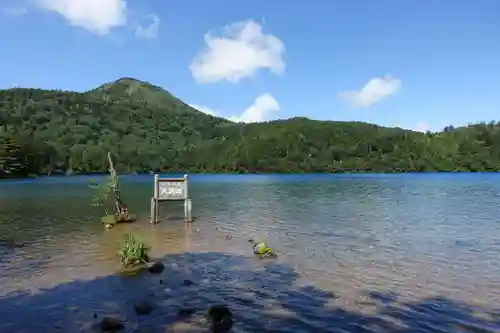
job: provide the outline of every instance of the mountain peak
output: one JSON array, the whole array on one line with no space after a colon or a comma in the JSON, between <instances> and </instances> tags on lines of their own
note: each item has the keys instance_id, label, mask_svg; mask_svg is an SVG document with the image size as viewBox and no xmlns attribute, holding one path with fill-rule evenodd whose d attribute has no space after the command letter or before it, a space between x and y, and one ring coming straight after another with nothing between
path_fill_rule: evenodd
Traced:
<instances>
[{"instance_id":1,"label":"mountain peak","mask_svg":"<svg viewBox=\"0 0 500 333\"><path fill-rule=\"evenodd\" d=\"M148 105L163 108L172 108L173 105L183 105L184 103L172 95L171 93L164 89L151 83L128 77L124 77L107 83L92 90L86 93L93 95L94 97L101 98L108 100L118 100L125 99L140 102L147 102Z\"/></svg>"},{"instance_id":2,"label":"mountain peak","mask_svg":"<svg viewBox=\"0 0 500 333\"><path fill-rule=\"evenodd\" d=\"M117 92L117 90L129 90L129 93L139 89L144 90L142 89L153 90L159 92L167 93L171 95L169 92L162 88L154 85L148 82L129 77L123 77L111 82L106 83L91 91L98 92L107 92L112 91Z\"/></svg>"}]
</instances>

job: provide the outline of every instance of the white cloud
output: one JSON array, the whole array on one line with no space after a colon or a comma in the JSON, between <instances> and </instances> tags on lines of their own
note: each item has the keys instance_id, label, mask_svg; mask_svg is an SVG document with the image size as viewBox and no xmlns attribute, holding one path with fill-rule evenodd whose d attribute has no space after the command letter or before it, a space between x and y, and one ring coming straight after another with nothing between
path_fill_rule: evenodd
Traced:
<instances>
[{"instance_id":1,"label":"white cloud","mask_svg":"<svg viewBox=\"0 0 500 333\"><path fill-rule=\"evenodd\" d=\"M245 110L240 116L235 116L229 117L229 121L230 120L237 122L243 122L247 123L252 122L259 122L264 121L268 119L269 114L280 110L280 105L273 96L268 93L266 93L257 97L252 105Z\"/></svg>"},{"instance_id":2,"label":"white cloud","mask_svg":"<svg viewBox=\"0 0 500 333\"><path fill-rule=\"evenodd\" d=\"M396 127L410 130L424 133L428 131L435 132L437 127L433 126L426 122L420 122L413 125L407 126L403 126L399 124L392 124L388 126L392 127Z\"/></svg>"},{"instance_id":3,"label":"white cloud","mask_svg":"<svg viewBox=\"0 0 500 333\"><path fill-rule=\"evenodd\" d=\"M381 101L396 93L400 90L402 84L400 79L387 75L383 77L372 78L358 91L353 90L340 92L339 97L350 102L353 108L359 108L368 107Z\"/></svg>"},{"instance_id":4,"label":"white cloud","mask_svg":"<svg viewBox=\"0 0 500 333\"><path fill-rule=\"evenodd\" d=\"M269 115L280 110L280 106L276 99L272 95L268 93L264 93L256 98L251 106L250 106L238 116L232 116L226 118L235 122L243 122L247 123L256 122L260 122L265 121L269 119ZM190 104L190 106L200 111L213 116L221 116L220 113L212 109L194 104Z\"/></svg>"},{"instance_id":5,"label":"white cloud","mask_svg":"<svg viewBox=\"0 0 500 333\"><path fill-rule=\"evenodd\" d=\"M188 105L195 109L204 113L212 116L216 116L217 115L216 111L207 107L202 106L195 104L190 104Z\"/></svg>"},{"instance_id":6,"label":"white cloud","mask_svg":"<svg viewBox=\"0 0 500 333\"><path fill-rule=\"evenodd\" d=\"M125 25L127 21L127 2L124 0L37 0L38 4L44 9L58 13L67 19L71 25L79 26L100 35L105 35L113 28Z\"/></svg>"},{"instance_id":7,"label":"white cloud","mask_svg":"<svg viewBox=\"0 0 500 333\"><path fill-rule=\"evenodd\" d=\"M421 132L426 132L431 130L431 128L429 124L425 122L420 122L411 128L411 130Z\"/></svg>"},{"instance_id":8,"label":"white cloud","mask_svg":"<svg viewBox=\"0 0 500 333\"><path fill-rule=\"evenodd\" d=\"M150 21L149 25L143 25L139 23L138 22L136 26L135 33L136 37L146 39L155 39L158 37L160 22L160 18L156 15L155 14L148 16L148 17Z\"/></svg>"},{"instance_id":9,"label":"white cloud","mask_svg":"<svg viewBox=\"0 0 500 333\"><path fill-rule=\"evenodd\" d=\"M263 33L262 26L253 21L247 21L234 23L225 27L221 36L215 36L210 32L206 33L204 37L206 45L206 49L197 56L194 59L189 67L193 76L198 83L213 83L218 81L225 80L236 83L245 78L253 77L257 71L268 68L271 72L279 74L284 72L285 68L285 64L282 58L285 48L283 42L274 35Z\"/></svg>"}]
</instances>

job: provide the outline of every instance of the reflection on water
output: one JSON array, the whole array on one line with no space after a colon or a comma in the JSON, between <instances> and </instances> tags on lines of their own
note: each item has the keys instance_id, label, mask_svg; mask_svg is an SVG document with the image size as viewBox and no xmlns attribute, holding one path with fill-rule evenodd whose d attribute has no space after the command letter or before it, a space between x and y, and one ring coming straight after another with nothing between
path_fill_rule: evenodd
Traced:
<instances>
[{"instance_id":1,"label":"reflection on water","mask_svg":"<svg viewBox=\"0 0 500 333\"><path fill-rule=\"evenodd\" d=\"M181 321L177 316L178 307L192 307L200 311L217 302L228 303L237 318L234 332L309 332L316 330L327 332L395 332L404 328L408 332L480 332L500 330L500 224L497 218L500 205L500 175L436 175L336 176L191 176L190 187L196 223L184 224L182 205L164 204L160 211L162 223L153 226L147 223L149 200L152 193L152 177L139 176L126 178L123 190L131 211L139 215L139 222L103 232L98 212L90 208L91 191L87 188L83 177L0 183L0 235L25 245L14 249L0 246L0 332L32 332L43 323L46 332L59 331L77 332L88 328L93 313L115 312L127 317L127 329L148 329L153 332L204 330L202 315ZM116 252L123 235L130 231L141 234L152 247L152 256L164 259L168 269L161 276L132 279L113 275L119 268ZM265 239L279 251L280 257L272 263L252 259L248 238ZM131 312L130 301L151 294L159 306L148 318L136 318ZM14 318L12 312L32 318L33 324ZM181 285L185 278L196 283L188 288Z\"/></svg>"}]
</instances>

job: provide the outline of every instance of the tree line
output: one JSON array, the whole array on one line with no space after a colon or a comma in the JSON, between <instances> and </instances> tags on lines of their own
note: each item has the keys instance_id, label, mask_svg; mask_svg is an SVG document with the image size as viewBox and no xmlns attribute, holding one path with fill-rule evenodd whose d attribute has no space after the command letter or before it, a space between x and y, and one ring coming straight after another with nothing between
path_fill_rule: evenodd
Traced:
<instances>
[{"instance_id":1,"label":"tree line","mask_svg":"<svg viewBox=\"0 0 500 333\"><path fill-rule=\"evenodd\" d=\"M423 133L359 122L316 121L304 118L296 118L261 123L241 124L205 114L190 107L164 90L144 82L131 79L122 79L84 93L33 89L16 89L0 90L0 178L59 173L99 173L107 171L107 153L111 152L120 173L163 172L408 172L433 171L500 171L500 122L482 123L458 128L448 127L437 133Z\"/></svg>"}]
</instances>

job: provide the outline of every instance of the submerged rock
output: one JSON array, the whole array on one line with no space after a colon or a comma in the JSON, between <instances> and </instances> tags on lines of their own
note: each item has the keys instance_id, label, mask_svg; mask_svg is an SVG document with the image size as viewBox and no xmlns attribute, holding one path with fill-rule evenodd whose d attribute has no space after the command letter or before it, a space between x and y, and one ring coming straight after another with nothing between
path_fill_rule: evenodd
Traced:
<instances>
[{"instance_id":1,"label":"submerged rock","mask_svg":"<svg viewBox=\"0 0 500 333\"><path fill-rule=\"evenodd\" d=\"M233 318L232 313L228 307L224 305L213 305L208 311L207 316L211 324L213 332L228 332L232 328L233 324Z\"/></svg>"},{"instance_id":2,"label":"submerged rock","mask_svg":"<svg viewBox=\"0 0 500 333\"><path fill-rule=\"evenodd\" d=\"M184 318L192 316L196 311L195 309L189 308L183 308L178 311L178 316Z\"/></svg>"},{"instance_id":3,"label":"submerged rock","mask_svg":"<svg viewBox=\"0 0 500 333\"><path fill-rule=\"evenodd\" d=\"M274 252L266 252L268 253L260 254L255 254L256 257L260 259L264 259L268 258L273 259L271 258L276 258L279 256Z\"/></svg>"},{"instance_id":4,"label":"submerged rock","mask_svg":"<svg viewBox=\"0 0 500 333\"><path fill-rule=\"evenodd\" d=\"M140 265L136 265L124 267L122 269L120 272L122 275L131 276L135 276L140 274L146 271L148 268L146 264L138 264Z\"/></svg>"},{"instance_id":5,"label":"submerged rock","mask_svg":"<svg viewBox=\"0 0 500 333\"><path fill-rule=\"evenodd\" d=\"M4 247L10 249L21 248L26 244L17 242L15 240L11 239L0 239L0 247Z\"/></svg>"},{"instance_id":6,"label":"submerged rock","mask_svg":"<svg viewBox=\"0 0 500 333\"><path fill-rule=\"evenodd\" d=\"M124 325L120 319L109 317L104 317L100 323L100 330L103 332L116 332L124 328Z\"/></svg>"},{"instance_id":7,"label":"submerged rock","mask_svg":"<svg viewBox=\"0 0 500 333\"><path fill-rule=\"evenodd\" d=\"M134 303L134 310L137 315L146 315L152 312L154 308L155 307L153 303L147 300L142 300Z\"/></svg>"},{"instance_id":8,"label":"submerged rock","mask_svg":"<svg viewBox=\"0 0 500 333\"><path fill-rule=\"evenodd\" d=\"M184 280L183 283L184 286L190 286L194 284L192 281L188 280Z\"/></svg>"},{"instance_id":9,"label":"submerged rock","mask_svg":"<svg viewBox=\"0 0 500 333\"><path fill-rule=\"evenodd\" d=\"M149 272L153 274L157 274L161 273L165 269L165 265L163 263L159 262L152 262L154 263L148 264L148 268L147 268Z\"/></svg>"}]
</instances>

